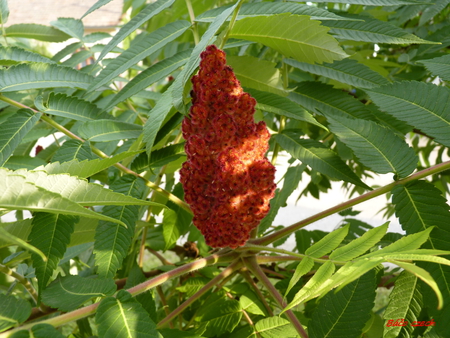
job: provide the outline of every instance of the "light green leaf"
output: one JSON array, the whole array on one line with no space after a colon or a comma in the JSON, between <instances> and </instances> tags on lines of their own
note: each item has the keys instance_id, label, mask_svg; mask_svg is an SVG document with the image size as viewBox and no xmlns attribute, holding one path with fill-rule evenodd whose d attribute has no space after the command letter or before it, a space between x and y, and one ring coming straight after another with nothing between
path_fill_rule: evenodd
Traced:
<instances>
[{"instance_id":1,"label":"light green leaf","mask_svg":"<svg viewBox=\"0 0 450 338\"><path fill-rule=\"evenodd\" d=\"M329 253L337 247L344 239L347 235L349 228L348 224L345 226L331 232L315 243L306 250L305 253L307 255L314 258L319 258Z\"/></svg>"},{"instance_id":2,"label":"light green leaf","mask_svg":"<svg viewBox=\"0 0 450 338\"><path fill-rule=\"evenodd\" d=\"M55 21L52 21L50 24L54 27L67 34L76 39L82 40L84 33L84 27L83 23L80 19L70 18L59 18Z\"/></svg>"},{"instance_id":3,"label":"light green leaf","mask_svg":"<svg viewBox=\"0 0 450 338\"><path fill-rule=\"evenodd\" d=\"M180 20L168 24L147 35L140 36L134 40L130 47L116 58L107 64L107 66L103 69L89 88L89 91L95 90L103 85L108 84L117 76L124 72L136 63L159 50L172 41L184 33L191 25L189 22Z\"/></svg>"},{"instance_id":4,"label":"light green leaf","mask_svg":"<svg viewBox=\"0 0 450 338\"><path fill-rule=\"evenodd\" d=\"M5 23L6 25L9 15L9 9L7 0L0 0L0 24L4 25Z\"/></svg>"},{"instance_id":5,"label":"light green leaf","mask_svg":"<svg viewBox=\"0 0 450 338\"><path fill-rule=\"evenodd\" d=\"M334 180L342 180L369 189L349 167L341 159L337 154L320 142L310 139L300 139L301 134L294 131L286 130L275 135L275 139L280 146L288 152L293 157L308 165L313 169L318 171Z\"/></svg>"},{"instance_id":6,"label":"light green leaf","mask_svg":"<svg viewBox=\"0 0 450 338\"><path fill-rule=\"evenodd\" d=\"M65 57L74 53L80 48L81 48L83 44L80 42L75 42L73 43L68 45L55 54L51 59L56 62L60 62Z\"/></svg>"},{"instance_id":7,"label":"light green leaf","mask_svg":"<svg viewBox=\"0 0 450 338\"><path fill-rule=\"evenodd\" d=\"M104 142L120 140L127 139L132 139L137 138L141 135L143 130L142 126L136 124L117 121L107 120L97 120L85 122L79 126L78 131L79 135L85 139L94 142Z\"/></svg>"},{"instance_id":8,"label":"light green leaf","mask_svg":"<svg viewBox=\"0 0 450 338\"><path fill-rule=\"evenodd\" d=\"M446 265L450 266L450 261L442 257L432 256L438 254L445 255L449 255L450 251L444 251L438 250L441 252L439 253L432 252L431 255L420 251L428 251L425 249L420 250L416 250L419 252L415 253L404 252L398 253L391 253L383 256L386 260L407 261L425 261L440 264Z\"/></svg>"},{"instance_id":9,"label":"light green leaf","mask_svg":"<svg viewBox=\"0 0 450 338\"><path fill-rule=\"evenodd\" d=\"M418 278L413 274L406 271L403 271L397 278L395 282L395 286L389 297L389 303L383 316L384 320L403 319L409 323L419 320L419 318L423 305L423 298L420 286L418 282ZM405 335L411 335L414 329L415 328L409 325L403 326L388 326L386 325L384 329L383 337L388 338L396 338Z\"/></svg>"},{"instance_id":10,"label":"light green leaf","mask_svg":"<svg viewBox=\"0 0 450 338\"><path fill-rule=\"evenodd\" d=\"M360 88L366 88L379 87L377 86L388 84L388 80L378 73L372 70L364 64L359 63L355 60L351 59L347 59L336 61L333 63L324 63L321 65L315 65L290 59L286 59L282 60L287 64L300 69L304 71L323 76Z\"/></svg>"},{"instance_id":11,"label":"light green leaf","mask_svg":"<svg viewBox=\"0 0 450 338\"><path fill-rule=\"evenodd\" d=\"M323 129L327 130L327 128L315 120L313 116L299 105L285 97L264 91L260 91L255 89L245 88L245 91L255 98L257 102L256 108L265 111L270 112L282 116L284 116L309 123L317 126Z\"/></svg>"},{"instance_id":12,"label":"light green leaf","mask_svg":"<svg viewBox=\"0 0 450 338\"><path fill-rule=\"evenodd\" d=\"M44 252L46 259L44 260L38 255L32 254L33 267L36 269L36 274L38 281L38 285L40 294L44 290L57 267L66 250L67 246L70 242L70 237L74 230L74 224L78 221L77 217L59 214L44 213L35 213L32 222L32 229L28 239L32 245Z\"/></svg>"},{"instance_id":13,"label":"light green leaf","mask_svg":"<svg viewBox=\"0 0 450 338\"><path fill-rule=\"evenodd\" d=\"M143 128L143 141L146 145L146 151L148 156L150 157L155 140L157 134L162 124L169 113L172 107L172 91L173 85L166 90L153 108L150 112L149 117L146 122Z\"/></svg>"},{"instance_id":14,"label":"light green leaf","mask_svg":"<svg viewBox=\"0 0 450 338\"><path fill-rule=\"evenodd\" d=\"M34 170L41 170L46 172L49 174L61 174L66 173L72 176L76 176L80 178L86 178L91 176L127 158L136 155L142 151L137 151L135 152L123 152L106 159L82 160L75 159L62 163L52 162L44 166L39 167Z\"/></svg>"},{"instance_id":15,"label":"light green leaf","mask_svg":"<svg viewBox=\"0 0 450 338\"><path fill-rule=\"evenodd\" d=\"M366 323L370 318L376 295L375 291L377 287L375 271L373 269L335 293L329 291L320 301L318 306L314 310L308 326L308 332L311 337L336 338L352 338L361 337L363 329Z\"/></svg>"},{"instance_id":16,"label":"light green leaf","mask_svg":"<svg viewBox=\"0 0 450 338\"><path fill-rule=\"evenodd\" d=\"M139 218L139 206L134 205L128 206L108 206L103 209L103 214L110 217L121 221L126 224L126 228L110 222L99 222L96 230L94 248L95 262L98 267L97 272L100 277L111 278L115 276L116 272L121 266L123 260L127 254L133 237L135 233L135 227L136 223ZM142 198L147 189L144 181L132 175L126 175L115 181L110 187L114 192L133 199Z\"/></svg>"},{"instance_id":17,"label":"light green leaf","mask_svg":"<svg viewBox=\"0 0 450 338\"><path fill-rule=\"evenodd\" d=\"M86 16L103 6L107 4L113 0L99 0L91 6L88 10L81 18L82 19Z\"/></svg>"},{"instance_id":18,"label":"light green leaf","mask_svg":"<svg viewBox=\"0 0 450 338\"><path fill-rule=\"evenodd\" d=\"M31 313L31 306L29 302L23 299L17 298L15 296L11 295L0 294L0 332L2 332L25 321L29 317Z\"/></svg>"},{"instance_id":19,"label":"light green leaf","mask_svg":"<svg viewBox=\"0 0 450 338\"><path fill-rule=\"evenodd\" d=\"M163 236L166 244L164 250L165 251L174 246L174 245L180 237L180 233L176 225L177 218L177 214L172 210L168 208L164 210L163 231Z\"/></svg>"},{"instance_id":20,"label":"light green leaf","mask_svg":"<svg viewBox=\"0 0 450 338\"><path fill-rule=\"evenodd\" d=\"M0 236L0 248L12 245L17 240L15 239L20 239L26 242L26 241L31 230L31 223L32 219L30 218L24 220L12 222L5 222L0 224L0 228L4 230L7 233L13 236L12 238L7 238L8 235L3 233L4 235ZM46 256L42 253L43 257Z\"/></svg>"},{"instance_id":21,"label":"light green leaf","mask_svg":"<svg viewBox=\"0 0 450 338\"><path fill-rule=\"evenodd\" d=\"M426 6L426 7L420 15L419 26L421 26L428 22L436 15L440 13L445 10L445 8L450 2L450 0L436 0L431 3L431 4Z\"/></svg>"},{"instance_id":22,"label":"light green leaf","mask_svg":"<svg viewBox=\"0 0 450 338\"><path fill-rule=\"evenodd\" d=\"M110 218L97 213L83 207L56 193L44 189L26 181L24 177L16 175L11 172L0 169L0 187L4 193L0 197L0 207L10 210L27 210L66 214L111 220ZM19 189L20 193L16 194ZM120 221L113 221L121 223Z\"/></svg>"},{"instance_id":23,"label":"light green leaf","mask_svg":"<svg viewBox=\"0 0 450 338\"><path fill-rule=\"evenodd\" d=\"M410 263L402 262L395 260L389 261L399 266L405 270L413 274L420 279L430 286L435 293L438 300L438 309L442 309L443 305L443 299L442 294L438 286L433 278L429 272L415 265Z\"/></svg>"},{"instance_id":24,"label":"light green leaf","mask_svg":"<svg viewBox=\"0 0 450 338\"><path fill-rule=\"evenodd\" d=\"M44 112L47 114L58 116L65 117L79 121L90 121L108 117L109 116L105 114L101 114L100 115L101 111L96 105L78 98L65 95L61 93L55 94L56 93L51 93L48 99L47 107L43 106L38 107L40 111Z\"/></svg>"},{"instance_id":25,"label":"light green leaf","mask_svg":"<svg viewBox=\"0 0 450 338\"><path fill-rule=\"evenodd\" d=\"M295 296L293 300L283 309L282 313L296 306L305 300L309 298L314 298L317 294L319 289L330 277L334 273L335 269L335 265L330 261L326 261L316 272L313 276L303 287Z\"/></svg>"},{"instance_id":26,"label":"light green leaf","mask_svg":"<svg viewBox=\"0 0 450 338\"><path fill-rule=\"evenodd\" d=\"M135 299L125 290L120 290L116 297L109 297L102 300L98 308L95 318L96 323L98 326L98 334L99 338L129 338L133 337L146 338L163 338L156 329L155 323L149 318L148 314L139 302Z\"/></svg>"},{"instance_id":27,"label":"light green leaf","mask_svg":"<svg viewBox=\"0 0 450 338\"><path fill-rule=\"evenodd\" d=\"M183 51L169 58L163 60L151 66L137 75L128 83L114 96L111 99L104 110L111 110L114 106L148 87L158 81L169 75L186 63L192 51L190 48L189 50Z\"/></svg>"},{"instance_id":28,"label":"light green leaf","mask_svg":"<svg viewBox=\"0 0 450 338\"><path fill-rule=\"evenodd\" d=\"M450 55L448 54L442 56L430 59L425 60L417 61L416 62L424 65L434 76L438 76L444 80L446 81L450 81Z\"/></svg>"},{"instance_id":29,"label":"light green leaf","mask_svg":"<svg viewBox=\"0 0 450 338\"><path fill-rule=\"evenodd\" d=\"M380 250L372 252L359 258L383 257L385 255L395 253L401 253L402 251L418 249L420 246L428 240L430 233L434 227L430 227L426 229L426 230L403 237L399 240L385 247Z\"/></svg>"},{"instance_id":30,"label":"light green leaf","mask_svg":"<svg viewBox=\"0 0 450 338\"><path fill-rule=\"evenodd\" d=\"M329 114L325 114L330 124L329 129L346 145L352 150L357 158L366 166L376 172L383 174L391 172L396 174L401 178L406 177L413 172L417 165L418 160L417 156L412 148L408 146L406 142L400 138L390 130L374 122L358 119L353 119L341 117L332 118Z\"/></svg>"},{"instance_id":31,"label":"light green leaf","mask_svg":"<svg viewBox=\"0 0 450 338\"><path fill-rule=\"evenodd\" d=\"M7 37L33 39L41 41L50 42L63 42L69 39L71 37L63 32L55 28L38 24L29 23L27 24L16 24L5 28L5 33Z\"/></svg>"},{"instance_id":32,"label":"light green leaf","mask_svg":"<svg viewBox=\"0 0 450 338\"><path fill-rule=\"evenodd\" d=\"M317 0L316 3L338 3L354 5L377 6L386 6L409 5L418 5L424 3L422 2L417 1L399 0L330 0L332 1L326 0ZM301 1L299 0L288 0L291 1Z\"/></svg>"},{"instance_id":33,"label":"light green leaf","mask_svg":"<svg viewBox=\"0 0 450 338\"><path fill-rule=\"evenodd\" d=\"M60 277L49 285L42 293L42 301L46 304L65 312L73 310L94 297L103 297L112 295L116 290L116 286L113 279L95 278L70 275L65 277Z\"/></svg>"},{"instance_id":34,"label":"light green leaf","mask_svg":"<svg viewBox=\"0 0 450 338\"><path fill-rule=\"evenodd\" d=\"M276 317L270 317L259 320L255 325L256 332L263 338L277 338L281 337L288 338L295 337L299 336L291 322L287 320L280 317L274 316Z\"/></svg>"},{"instance_id":35,"label":"light green leaf","mask_svg":"<svg viewBox=\"0 0 450 338\"><path fill-rule=\"evenodd\" d=\"M29 110L24 109L20 109L13 115L8 118L6 122L2 123L2 132L0 135L0 166L3 166L26 135L34 126L39 120L41 115L40 113L35 114Z\"/></svg>"},{"instance_id":36,"label":"light green leaf","mask_svg":"<svg viewBox=\"0 0 450 338\"><path fill-rule=\"evenodd\" d=\"M249 56L229 56L227 59L227 64L233 68L233 71L243 87L248 87L282 96L287 96L287 91L283 88L280 70L276 68L276 64L272 62Z\"/></svg>"},{"instance_id":37,"label":"light green leaf","mask_svg":"<svg viewBox=\"0 0 450 338\"><path fill-rule=\"evenodd\" d=\"M59 174L49 175L42 171L33 171L19 170L10 175L20 175L26 179L26 181L44 189L58 194L74 202L84 206L105 205L149 205L162 206L161 204L138 199L114 192L97 184L89 183L85 180L66 174Z\"/></svg>"},{"instance_id":38,"label":"light green leaf","mask_svg":"<svg viewBox=\"0 0 450 338\"><path fill-rule=\"evenodd\" d=\"M56 64L40 63L33 63L31 64L20 64L6 69L0 70L0 92L6 92L42 88L63 87L87 89L93 81L93 77L87 74L78 71L72 68L61 66Z\"/></svg>"},{"instance_id":39,"label":"light green leaf","mask_svg":"<svg viewBox=\"0 0 450 338\"><path fill-rule=\"evenodd\" d=\"M24 249L36 254L39 257L44 261L48 261L46 256L42 251L35 247L36 246L31 245L24 240L20 238L19 238L7 231L2 227L0 227L0 238L7 243L16 245L23 248Z\"/></svg>"},{"instance_id":40,"label":"light green leaf","mask_svg":"<svg viewBox=\"0 0 450 338\"><path fill-rule=\"evenodd\" d=\"M63 143L61 147L60 146L52 158L52 161L61 163L71 161L75 159L81 161L85 160L98 159L93 153L91 149L90 142L88 141L84 142L80 140L70 139Z\"/></svg>"},{"instance_id":41,"label":"light green leaf","mask_svg":"<svg viewBox=\"0 0 450 338\"><path fill-rule=\"evenodd\" d=\"M352 19L359 19L363 21L327 21L322 24L332 29L329 31L339 38L356 41L361 41L375 43L404 44L436 44L436 42L424 40L394 25L368 16L354 15L345 15Z\"/></svg>"},{"instance_id":42,"label":"light green leaf","mask_svg":"<svg viewBox=\"0 0 450 338\"><path fill-rule=\"evenodd\" d=\"M97 62L101 61L106 55L110 52L122 41L139 27L146 22L159 13L173 4L175 0L158 0L147 5L135 16L120 29L114 36L109 43L105 46L97 59ZM91 8L98 5L96 2Z\"/></svg>"},{"instance_id":43,"label":"light green leaf","mask_svg":"<svg viewBox=\"0 0 450 338\"><path fill-rule=\"evenodd\" d=\"M266 2L260 2L258 3L244 3L240 9L236 19L239 20L247 17L268 16L278 14L289 13L299 15L306 15L310 16L312 20L348 20L348 18L344 18L337 15L324 9L308 5L284 2L274 2L270 3ZM207 11L197 16L195 20L199 22L211 22L223 11L225 7L219 7Z\"/></svg>"},{"instance_id":44,"label":"light green leaf","mask_svg":"<svg viewBox=\"0 0 450 338\"><path fill-rule=\"evenodd\" d=\"M443 86L437 86L431 83L418 82L414 81L403 81L368 90L369 95L375 104L383 110L400 120L404 121L425 133L429 136L434 138L435 141L450 147L450 112L447 108L450 103L450 89Z\"/></svg>"},{"instance_id":45,"label":"light green leaf","mask_svg":"<svg viewBox=\"0 0 450 338\"><path fill-rule=\"evenodd\" d=\"M254 17L246 18L236 22L230 34L230 37L258 42L270 47L278 51L287 57L291 57L299 61L314 63L331 62L345 58L347 55L332 36L327 34L328 29L320 25L319 21L310 20L310 16L281 14L264 17Z\"/></svg>"},{"instance_id":46,"label":"light green leaf","mask_svg":"<svg viewBox=\"0 0 450 338\"><path fill-rule=\"evenodd\" d=\"M297 266L295 271L290 281L289 280L289 284L285 293L285 296L288 295L289 291L295 286L302 276L309 272L313 267L314 265L314 260L306 255Z\"/></svg>"},{"instance_id":47,"label":"light green leaf","mask_svg":"<svg viewBox=\"0 0 450 338\"><path fill-rule=\"evenodd\" d=\"M200 54L206 47L206 46L211 44L216 33L231 14L242 1L237 1L233 6L225 10L219 15L216 18L210 25L202 37L199 43L197 43L192 52L190 57L185 66L176 79L172 86L172 96L173 104L177 110L186 115L186 108L184 102L184 88L191 75L198 66L200 62Z\"/></svg>"},{"instance_id":48,"label":"light green leaf","mask_svg":"<svg viewBox=\"0 0 450 338\"><path fill-rule=\"evenodd\" d=\"M385 234L389 225L389 221L387 223L369 230L361 236L344 246L340 247L335 250L330 254L329 258L336 261L347 261L355 258L365 253L369 249L373 247L377 243L378 243Z\"/></svg>"},{"instance_id":49,"label":"light green leaf","mask_svg":"<svg viewBox=\"0 0 450 338\"><path fill-rule=\"evenodd\" d=\"M0 64L5 65L9 65L21 62L35 62L54 63L54 61L37 53L31 52L21 48L13 46L9 47L0 47L0 60L5 60L0 62Z\"/></svg>"}]
</instances>

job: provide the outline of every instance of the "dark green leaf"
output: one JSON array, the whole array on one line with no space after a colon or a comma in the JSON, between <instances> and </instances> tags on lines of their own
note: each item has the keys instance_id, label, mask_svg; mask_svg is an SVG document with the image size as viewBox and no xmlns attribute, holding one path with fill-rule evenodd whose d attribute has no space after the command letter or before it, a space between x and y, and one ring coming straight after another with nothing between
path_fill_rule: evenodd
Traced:
<instances>
[{"instance_id":1,"label":"dark green leaf","mask_svg":"<svg viewBox=\"0 0 450 338\"><path fill-rule=\"evenodd\" d=\"M31 52L21 48L12 46L10 47L0 47L0 60L5 60L0 62L0 64L8 65L9 64L13 64L21 62L34 62L55 63L50 59L45 57L37 53Z\"/></svg>"},{"instance_id":2,"label":"dark green leaf","mask_svg":"<svg viewBox=\"0 0 450 338\"><path fill-rule=\"evenodd\" d=\"M129 139L138 138L142 133L142 126L135 124L116 121L108 120L97 120L85 122L81 125L78 130L80 136L87 140L94 142L104 142L121 140L125 139Z\"/></svg>"},{"instance_id":3,"label":"dark green leaf","mask_svg":"<svg viewBox=\"0 0 450 338\"><path fill-rule=\"evenodd\" d=\"M31 313L31 305L26 301L22 299L19 299L11 295L0 294L0 332L2 332L25 321L29 317Z\"/></svg>"},{"instance_id":4,"label":"dark green leaf","mask_svg":"<svg viewBox=\"0 0 450 338\"><path fill-rule=\"evenodd\" d=\"M68 275L70 276L60 277L49 285L42 293L42 301L46 304L52 307L57 308L62 311L71 311L77 308L84 303L95 297L103 297L112 295L116 290L116 286L113 279L95 278Z\"/></svg>"},{"instance_id":5,"label":"dark green leaf","mask_svg":"<svg viewBox=\"0 0 450 338\"><path fill-rule=\"evenodd\" d=\"M51 25L74 38L81 40L83 38L84 32L84 27L83 23L80 19L68 18L59 18L55 21L51 21Z\"/></svg>"},{"instance_id":6,"label":"dark green leaf","mask_svg":"<svg viewBox=\"0 0 450 338\"><path fill-rule=\"evenodd\" d=\"M61 163L71 161L75 159L80 161L87 160L91 160L95 159L95 157L91 150L89 142L84 142L77 140L73 139L67 141L59 148L55 154L52 159L55 162ZM48 173L53 173L52 171Z\"/></svg>"}]
</instances>

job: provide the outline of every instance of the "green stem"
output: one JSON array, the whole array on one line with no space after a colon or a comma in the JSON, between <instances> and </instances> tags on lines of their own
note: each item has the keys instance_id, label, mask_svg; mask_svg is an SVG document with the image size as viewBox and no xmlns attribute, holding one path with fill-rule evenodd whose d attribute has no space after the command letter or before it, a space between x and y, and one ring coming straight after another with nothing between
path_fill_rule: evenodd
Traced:
<instances>
[{"instance_id":1,"label":"green stem","mask_svg":"<svg viewBox=\"0 0 450 338\"><path fill-rule=\"evenodd\" d=\"M196 45L199 43L200 39L198 31L197 23L195 21L195 13L194 13L192 5L191 0L185 0L189 15L192 24L192 28L195 45Z\"/></svg>"},{"instance_id":2,"label":"green stem","mask_svg":"<svg viewBox=\"0 0 450 338\"><path fill-rule=\"evenodd\" d=\"M185 309L202 296L208 291L216 285L223 279L232 274L233 272L241 267L242 263L241 259L235 259L231 264L218 275L212 279L193 295L166 317L157 324L157 328L161 328L168 324L173 319L184 311Z\"/></svg>"},{"instance_id":3,"label":"green stem","mask_svg":"<svg viewBox=\"0 0 450 338\"><path fill-rule=\"evenodd\" d=\"M256 258L254 256L252 257L242 258L246 266L265 287L271 296L277 303L283 310L287 305L284 301L283 298L276 288L273 285L261 269L257 262ZM308 335L299 320L291 310L287 310L285 313L291 323L302 338L308 338Z\"/></svg>"},{"instance_id":4,"label":"green stem","mask_svg":"<svg viewBox=\"0 0 450 338\"><path fill-rule=\"evenodd\" d=\"M193 214L188 204L181 200L176 196L165 190L161 188L156 184L148 180L130 169L119 163L114 164L114 166L124 173L133 175L145 181L146 186L152 189L159 194L167 198L172 202L184 210L191 214ZM41 115L41 119L59 131L63 133L73 139L76 139L82 142L86 141L53 120L49 117L45 115ZM15 107L28 109L36 113L39 112L38 111L21 103L8 98L0 94L0 100L6 102ZM97 148L91 145L92 152L102 158L108 158L110 157Z\"/></svg>"},{"instance_id":5,"label":"green stem","mask_svg":"<svg viewBox=\"0 0 450 338\"><path fill-rule=\"evenodd\" d=\"M225 35L220 45L219 49L223 49L224 46L227 40L236 20L238 13L242 5L243 1L244 0L239 0L239 3L235 10L231 19Z\"/></svg>"},{"instance_id":6,"label":"green stem","mask_svg":"<svg viewBox=\"0 0 450 338\"><path fill-rule=\"evenodd\" d=\"M8 267L4 265L0 264L0 272L1 272L12 277L25 287L25 288L28 292L36 304L37 304L38 296L35 289L34 288L28 280L28 279L13 270Z\"/></svg>"},{"instance_id":7,"label":"green stem","mask_svg":"<svg viewBox=\"0 0 450 338\"><path fill-rule=\"evenodd\" d=\"M420 171L406 178L394 182L364 194L340 204L316 214L301 221L261 238L253 240L249 240L249 243L262 246L270 244L277 240L287 236L308 225L331 215L347 209L349 208L378 196L385 194L391 191L395 186L404 184L450 169L450 161L441 163Z\"/></svg>"}]
</instances>

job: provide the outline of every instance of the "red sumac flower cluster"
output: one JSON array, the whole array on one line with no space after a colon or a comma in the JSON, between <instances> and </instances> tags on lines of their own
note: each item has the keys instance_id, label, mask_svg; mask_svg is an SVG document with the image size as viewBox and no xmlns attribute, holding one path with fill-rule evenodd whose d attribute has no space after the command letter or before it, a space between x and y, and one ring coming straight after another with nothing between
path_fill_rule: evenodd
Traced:
<instances>
[{"instance_id":1,"label":"red sumac flower cluster","mask_svg":"<svg viewBox=\"0 0 450 338\"><path fill-rule=\"evenodd\" d=\"M273 197L276 186L274 182L275 168L264 155L268 149L269 133L264 122L255 123L253 118L256 101L249 94L244 92L231 68L226 65L225 53L212 44L202 53L199 73L192 78L193 88L191 94L193 98L189 116L184 119L182 126L183 135L186 140L187 161L183 164L180 174L185 193L185 199L194 213L193 223L205 237L207 244L213 247L229 247L234 248L244 245L249 238L250 233L268 213L270 205L269 200Z\"/></svg>"}]
</instances>

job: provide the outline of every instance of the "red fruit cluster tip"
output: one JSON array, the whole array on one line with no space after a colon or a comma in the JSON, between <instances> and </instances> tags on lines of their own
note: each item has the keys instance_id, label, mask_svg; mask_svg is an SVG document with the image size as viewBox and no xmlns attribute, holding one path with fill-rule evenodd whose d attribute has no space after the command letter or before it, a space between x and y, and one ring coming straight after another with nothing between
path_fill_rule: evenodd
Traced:
<instances>
[{"instance_id":1,"label":"red fruit cluster tip","mask_svg":"<svg viewBox=\"0 0 450 338\"><path fill-rule=\"evenodd\" d=\"M225 52L210 44L202 54L199 73L192 78L193 88L191 94L193 98L189 116L183 120L182 130L186 143L187 160L180 171L180 179L185 191L185 200L190 205L194 215L193 222L204 236L207 244L213 247L229 247L234 248L244 245L249 238L250 231L256 227L269 211L269 200L273 197L276 186L274 182L275 169L265 156L268 149L269 133L264 122L255 123L253 118L256 100L243 91L231 68L226 65Z\"/></svg>"}]
</instances>

